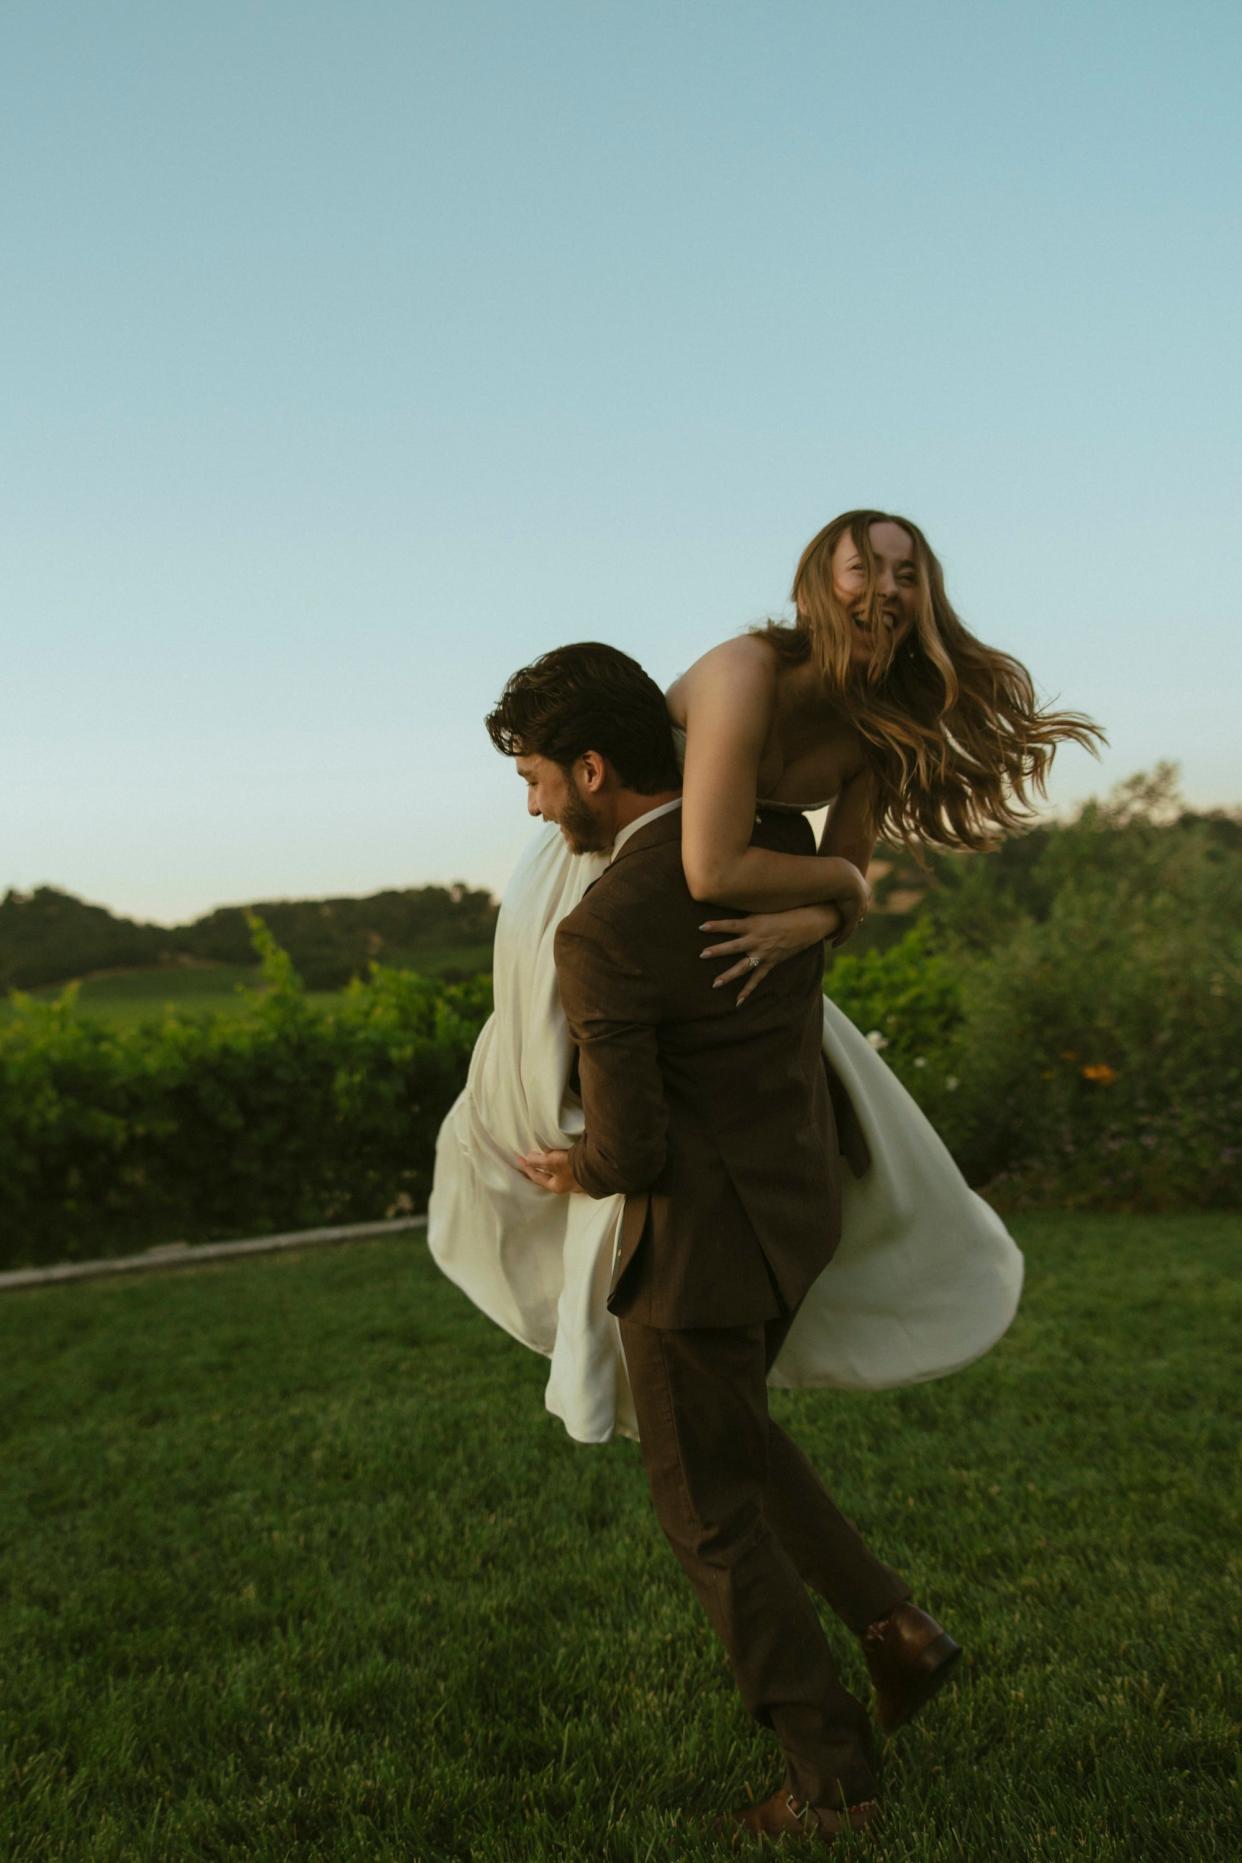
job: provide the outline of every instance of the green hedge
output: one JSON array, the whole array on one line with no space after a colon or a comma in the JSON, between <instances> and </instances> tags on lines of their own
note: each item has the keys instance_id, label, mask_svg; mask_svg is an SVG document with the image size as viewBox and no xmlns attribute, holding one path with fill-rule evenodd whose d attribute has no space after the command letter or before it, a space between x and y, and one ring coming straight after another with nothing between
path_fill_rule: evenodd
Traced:
<instances>
[{"instance_id":1,"label":"green hedge","mask_svg":"<svg viewBox=\"0 0 1242 1863\"><path fill-rule=\"evenodd\" d=\"M1169 799L1161 775L1147 787L1137 778L1110 804L1089 804L1077 821L1052 834L1011 891L984 856L966 865L961 886L934 894L918 927L888 952L840 958L829 969L829 993L877 1045L932 1119L970 1180L1003 1206L1162 1209L1182 1206L1223 1207L1242 1204L1238 1109L1242 1101L1242 856L1212 821L1163 822Z\"/></svg>"},{"instance_id":2,"label":"green hedge","mask_svg":"<svg viewBox=\"0 0 1242 1863\"><path fill-rule=\"evenodd\" d=\"M330 1011L308 1004L289 960L258 921L254 924L266 992L242 992L237 1012L195 1020L174 1014L128 1029L76 1014L72 989L50 1006L17 998L19 1013L0 1033L0 1267L121 1253L172 1239L198 1240L377 1218L425 1208L438 1126L462 1083L474 1039L492 1005L489 977L455 985L376 967L367 983L353 983Z\"/></svg>"},{"instance_id":3,"label":"green hedge","mask_svg":"<svg viewBox=\"0 0 1242 1863\"><path fill-rule=\"evenodd\" d=\"M889 949L835 958L826 982L833 998L878 1047L933 1120L970 1180L1003 1205L1149 1209L1241 1203L1236 1109L1242 1100L1242 858L1230 818L1171 820L1161 777L1034 839L1023 860L971 857L931 895L917 927ZM267 991L241 993L236 1013L118 1028L75 1012L72 990L51 1006L17 998L18 1014L0 1033L0 1266L89 1257L181 1238L195 1240L381 1217L425 1208L438 1126L464 1080L474 1037L490 1009L490 978L455 985L377 966L326 1009L307 1003L289 959L256 918L252 922Z\"/></svg>"}]
</instances>

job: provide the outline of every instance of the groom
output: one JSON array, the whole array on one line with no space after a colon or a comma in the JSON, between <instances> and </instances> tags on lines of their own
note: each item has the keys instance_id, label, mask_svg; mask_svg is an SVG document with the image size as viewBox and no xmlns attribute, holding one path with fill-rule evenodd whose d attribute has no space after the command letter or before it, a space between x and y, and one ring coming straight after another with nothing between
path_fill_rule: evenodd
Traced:
<instances>
[{"instance_id":1,"label":"groom","mask_svg":"<svg viewBox=\"0 0 1242 1863\"><path fill-rule=\"evenodd\" d=\"M734 1813L735 1832L831 1841L842 1829L863 1827L876 1812L867 1711L842 1685L807 1587L817 1591L862 1640L882 1729L899 1727L944 1681L960 1651L838 1510L802 1452L768 1414L766 1375L809 1288L831 1259L839 1235L840 1153L822 1054L822 946L783 961L740 1008L700 960L702 906L692 899L681 870L680 782L662 693L635 662L612 647L584 642L552 651L514 674L486 724L496 746L514 758L531 813L557 824L573 852L611 851L611 863L556 931L556 961L563 1006L576 1045L586 1128L569 1151L528 1151L518 1168L549 1193L626 1196L608 1303L618 1320L655 1512L726 1650L743 1702L783 1747L787 1779L772 1798ZM759 813L752 840L778 852L813 851L804 817Z\"/></svg>"}]
</instances>

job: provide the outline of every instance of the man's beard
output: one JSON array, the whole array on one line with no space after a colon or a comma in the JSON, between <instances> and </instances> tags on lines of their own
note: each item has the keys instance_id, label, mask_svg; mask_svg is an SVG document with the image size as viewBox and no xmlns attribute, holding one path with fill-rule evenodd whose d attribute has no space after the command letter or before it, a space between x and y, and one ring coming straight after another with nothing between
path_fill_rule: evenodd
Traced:
<instances>
[{"instance_id":1,"label":"man's beard","mask_svg":"<svg viewBox=\"0 0 1242 1863\"><path fill-rule=\"evenodd\" d=\"M567 795L558 824L572 853L576 855L604 850L611 844L570 776Z\"/></svg>"}]
</instances>

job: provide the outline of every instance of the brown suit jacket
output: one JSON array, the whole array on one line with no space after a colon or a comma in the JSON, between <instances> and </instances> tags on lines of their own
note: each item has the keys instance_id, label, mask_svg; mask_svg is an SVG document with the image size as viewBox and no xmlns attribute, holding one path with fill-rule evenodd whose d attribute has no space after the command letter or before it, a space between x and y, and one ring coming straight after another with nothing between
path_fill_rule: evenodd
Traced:
<instances>
[{"instance_id":1,"label":"brown suit jacket","mask_svg":"<svg viewBox=\"0 0 1242 1863\"><path fill-rule=\"evenodd\" d=\"M570 1151L571 1170L582 1188L596 1198L623 1192L627 1199L608 1303L614 1314L652 1326L679 1328L745 1325L793 1310L832 1256L840 1234L840 1160L836 1125L822 1054L822 945L781 963L740 1008L735 985L712 989L722 963L701 960L703 919L738 913L694 902L682 873L680 810L637 829L556 933L555 954L562 1001L577 1051L586 1129ZM804 817L771 813L758 818L753 841L776 850L811 854L814 842Z\"/></svg>"}]
</instances>

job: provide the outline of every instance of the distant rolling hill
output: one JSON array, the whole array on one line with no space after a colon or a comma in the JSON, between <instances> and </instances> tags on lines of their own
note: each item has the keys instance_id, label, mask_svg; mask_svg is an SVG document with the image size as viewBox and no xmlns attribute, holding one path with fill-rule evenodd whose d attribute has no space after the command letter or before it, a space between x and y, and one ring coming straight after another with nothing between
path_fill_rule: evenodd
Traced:
<instances>
[{"instance_id":1,"label":"distant rolling hill","mask_svg":"<svg viewBox=\"0 0 1242 1863\"><path fill-rule=\"evenodd\" d=\"M120 972L160 972L167 980L209 967L247 970L257 966L246 915L253 911L263 919L310 989L331 990L366 972L371 961L443 975L470 975L489 968L497 907L489 892L460 885L385 891L366 898L261 902L249 907L222 907L186 925L168 927L129 920L58 889L43 886L28 894L10 890L0 902L0 990L31 989ZM163 987L153 973L152 996Z\"/></svg>"}]
</instances>

